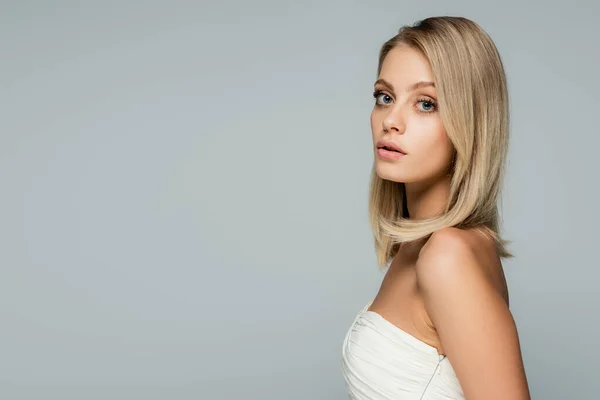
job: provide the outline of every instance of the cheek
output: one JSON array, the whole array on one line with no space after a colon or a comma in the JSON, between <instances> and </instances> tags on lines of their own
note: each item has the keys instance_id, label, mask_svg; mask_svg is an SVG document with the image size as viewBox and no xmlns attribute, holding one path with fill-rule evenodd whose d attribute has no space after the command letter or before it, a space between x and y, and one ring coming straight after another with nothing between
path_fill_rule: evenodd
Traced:
<instances>
[{"instance_id":1,"label":"cheek","mask_svg":"<svg viewBox=\"0 0 600 400\"><path fill-rule=\"evenodd\" d=\"M442 124L438 121L435 121L422 128L421 133L412 144L413 154L417 156L413 159L423 170L430 174L447 168L452 159L453 151L453 146Z\"/></svg>"},{"instance_id":2,"label":"cheek","mask_svg":"<svg viewBox=\"0 0 600 400\"><path fill-rule=\"evenodd\" d=\"M451 161L454 151L454 147L443 126L440 126L439 133L437 139L437 146L441 154L440 155L445 161L445 163L449 163Z\"/></svg>"},{"instance_id":3,"label":"cheek","mask_svg":"<svg viewBox=\"0 0 600 400\"><path fill-rule=\"evenodd\" d=\"M448 138L442 123L437 118L433 118L424 120L422 119L414 121L410 128L408 137L415 146L415 150L421 153L425 153L433 151L436 152L448 146Z\"/></svg>"}]
</instances>

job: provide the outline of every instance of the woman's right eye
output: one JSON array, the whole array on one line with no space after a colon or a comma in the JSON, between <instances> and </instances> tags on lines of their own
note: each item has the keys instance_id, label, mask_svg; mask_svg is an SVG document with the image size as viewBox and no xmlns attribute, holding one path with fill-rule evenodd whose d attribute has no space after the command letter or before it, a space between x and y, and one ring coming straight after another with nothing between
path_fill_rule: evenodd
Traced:
<instances>
[{"instance_id":1,"label":"woman's right eye","mask_svg":"<svg viewBox=\"0 0 600 400\"><path fill-rule=\"evenodd\" d=\"M375 91L373 94L374 97L377 105L386 105L391 103L392 101L392 97L387 94L381 91Z\"/></svg>"}]
</instances>

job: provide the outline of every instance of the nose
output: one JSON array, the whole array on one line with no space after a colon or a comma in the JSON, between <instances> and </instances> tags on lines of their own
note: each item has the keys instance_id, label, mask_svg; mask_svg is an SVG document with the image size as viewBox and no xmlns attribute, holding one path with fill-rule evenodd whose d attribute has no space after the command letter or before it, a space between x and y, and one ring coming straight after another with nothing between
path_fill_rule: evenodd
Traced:
<instances>
[{"instance_id":1,"label":"nose","mask_svg":"<svg viewBox=\"0 0 600 400\"><path fill-rule=\"evenodd\" d=\"M389 132L394 131L401 133L403 133L405 129L405 124L404 119L402 115L402 111L397 108L389 110L390 111L383 120L382 124L385 132Z\"/></svg>"}]
</instances>

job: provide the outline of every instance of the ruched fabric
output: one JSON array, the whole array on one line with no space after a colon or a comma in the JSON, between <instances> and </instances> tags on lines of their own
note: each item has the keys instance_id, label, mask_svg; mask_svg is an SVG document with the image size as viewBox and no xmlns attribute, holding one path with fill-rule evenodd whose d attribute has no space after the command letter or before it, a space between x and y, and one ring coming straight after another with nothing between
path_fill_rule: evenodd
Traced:
<instances>
[{"instance_id":1,"label":"ruched fabric","mask_svg":"<svg viewBox=\"0 0 600 400\"><path fill-rule=\"evenodd\" d=\"M464 394L454 371L447 357L439 354L436 348L420 340L391 323L375 312L368 310L372 300L355 318L343 341L342 356L342 373L346 383L350 400L465 400Z\"/></svg>"}]
</instances>

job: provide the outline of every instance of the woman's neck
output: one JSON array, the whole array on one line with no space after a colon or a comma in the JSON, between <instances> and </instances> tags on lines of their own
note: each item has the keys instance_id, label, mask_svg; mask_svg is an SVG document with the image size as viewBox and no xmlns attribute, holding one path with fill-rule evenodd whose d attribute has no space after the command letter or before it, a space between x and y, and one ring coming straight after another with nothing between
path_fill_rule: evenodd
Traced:
<instances>
[{"instance_id":1,"label":"woman's neck","mask_svg":"<svg viewBox=\"0 0 600 400\"><path fill-rule=\"evenodd\" d=\"M450 189L451 177L448 175L431 183L417 182L405 183L406 206L408 210L409 219L413 220L417 220L429 218L442 214L445 210L446 205L450 194Z\"/></svg>"}]
</instances>

